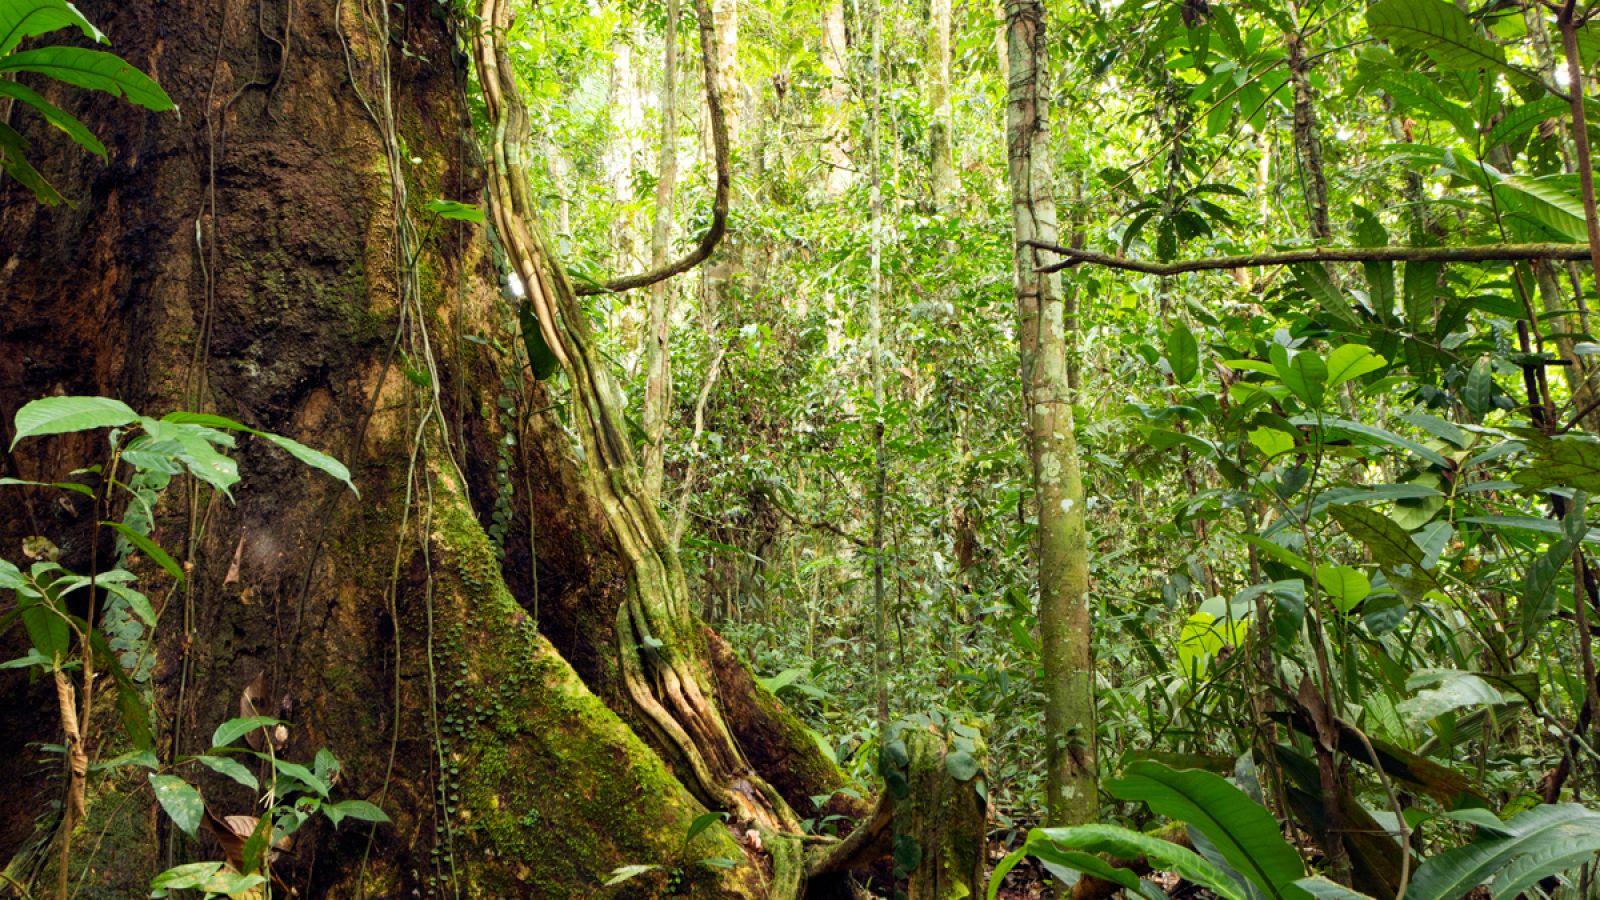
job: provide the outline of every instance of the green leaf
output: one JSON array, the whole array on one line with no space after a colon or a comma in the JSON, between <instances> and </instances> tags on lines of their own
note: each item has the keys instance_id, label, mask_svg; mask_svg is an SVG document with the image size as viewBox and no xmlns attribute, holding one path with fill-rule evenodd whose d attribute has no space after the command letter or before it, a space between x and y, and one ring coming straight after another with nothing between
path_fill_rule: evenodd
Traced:
<instances>
[{"instance_id":1,"label":"green leaf","mask_svg":"<svg viewBox=\"0 0 1600 900\"><path fill-rule=\"evenodd\" d=\"M120 522L104 521L101 525L112 528L132 545L147 556L169 574L180 586L186 581L181 565L152 540L132 527Z\"/></svg>"},{"instance_id":2,"label":"green leaf","mask_svg":"<svg viewBox=\"0 0 1600 900\"><path fill-rule=\"evenodd\" d=\"M107 37L81 15L72 4L61 0L8 0L0 5L0 57L9 54L23 39L70 27L76 27L91 41L106 43Z\"/></svg>"},{"instance_id":3,"label":"green leaf","mask_svg":"<svg viewBox=\"0 0 1600 900\"><path fill-rule=\"evenodd\" d=\"M662 868L659 864L635 864L618 867L611 872L611 876L602 885L608 887L618 885L638 876Z\"/></svg>"},{"instance_id":4,"label":"green leaf","mask_svg":"<svg viewBox=\"0 0 1600 900\"><path fill-rule=\"evenodd\" d=\"M249 788L253 791L259 791L259 782L253 773L241 763L229 757L209 755L195 756L195 761Z\"/></svg>"},{"instance_id":5,"label":"green leaf","mask_svg":"<svg viewBox=\"0 0 1600 900\"><path fill-rule=\"evenodd\" d=\"M1485 136L1480 151L1487 155L1502 144L1518 140L1545 120L1555 118L1565 120L1570 114L1570 105L1565 101L1553 96L1545 96L1519 106L1506 113Z\"/></svg>"},{"instance_id":6,"label":"green leaf","mask_svg":"<svg viewBox=\"0 0 1600 900\"><path fill-rule=\"evenodd\" d=\"M53 126L65 133L81 146L104 160L107 156L107 149L80 120L57 107L29 88L17 82L0 79L0 97L14 98L34 108Z\"/></svg>"},{"instance_id":7,"label":"green leaf","mask_svg":"<svg viewBox=\"0 0 1600 900\"><path fill-rule=\"evenodd\" d=\"M1325 428L1351 433L1393 447L1406 450L1428 462L1446 469L1453 468L1453 463L1439 452L1425 445L1382 428L1335 417L1324 417L1321 421ZM1318 421L1313 417L1296 417L1292 422L1297 425L1315 425Z\"/></svg>"},{"instance_id":8,"label":"green leaf","mask_svg":"<svg viewBox=\"0 0 1600 900\"><path fill-rule=\"evenodd\" d=\"M1435 317L1434 305L1438 290L1438 277L1441 266L1436 262L1407 262L1404 271L1404 293L1403 304L1407 326L1415 333L1421 335L1429 334L1432 330Z\"/></svg>"},{"instance_id":9,"label":"green leaf","mask_svg":"<svg viewBox=\"0 0 1600 900\"><path fill-rule=\"evenodd\" d=\"M1198 343L1192 331L1182 322L1177 322L1167 335L1165 341L1166 357L1174 378L1180 384L1188 384L1198 374L1199 354Z\"/></svg>"},{"instance_id":10,"label":"green leaf","mask_svg":"<svg viewBox=\"0 0 1600 900\"><path fill-rule=\"evenodd\" d=\"M1519 603L1521 633L1525 641L1532 641L1556 609L1556 584L1560 576L1572 562L1574 552L1583 540L1587 531L1584 516L1586 496L1581 490L1574 494L1569 510L1562 521L1561 535L1529 568L1525 576Z\"/></svg>"},{"instance_id":11,"label":"green leaf","mask_svg":"<svg viewBox=\"0 0 1600 900\"><path fill-rule=\"evenodd\" d=\"M1424 51L1441 66L1449 69L1470 70L1482 68L1505 71L1527 78L1526 74L1507 65L1503 49L1479 35L1465 13L1446 0L1383 0L1367 9L1367 19L1372 36L1398 46Z\"/></svg>"},{"instance_id":12,"label":"green leaf","mask_svg":"<svg viewBox=\"0 0 1600 900\"><path fill-rule=\"evenodd\" d=\"M1005 875L1026 856L1043 856L1043 852L1058 851L1049 858L1056 863L1100 875L1099 871L1078 865L1079 859L1065 854L1071 851L1087 854L1099 854L1126 859L1144 858L1156 869L1172 872L1193 883L1209 889L1224 900L1245 900L1247 895L1244 887L1222 869L1186 847L1115 825L1092 824L1073 827L1031 829L1022 847L1002 860L991 874L988 897L994 900ZM1117 883L1128 886L1123 877L1110 877ZM1139 765L1157 766L1153 763L1135 763Z\"/></svg>"},{"instance_id":13,"label":"green leaf","mask_svg":"<svg viewBox=\"0 0 1600 900\"><path fill-rule=\"evenodd\" d=\"M1324 398L1328 375L1327 365L1312 351L1290 351L1280 345L1274 345L1271 349L1272 361L1279 377L1295 396L1309 407L1315 409L1320 407Z\"/></svg>"},{"instance_id":14,"label":"green leaf","mask_svg":"<svg viewBox=\"0 0 1600 900\"><path fill-rule=\"evenodd\" d=\"M102 91L118 97L125 97L131 102L153 111L172 110L176 105L155 81L112 53L66 46L48 46L14 53L0 60L0 71L25 71L39 73L82 88Z\"/></svg>"},{"instance_id":15,"label":"green leaf","mask_svg":"<svg viewBox=\"0 0 1600 900\"><path fill-rule=\"evenodd\" d=\"M1319 566L1317 570L1317 580L1324 590L1332 599L1337 609L1342 613L1348 613L1363 601L1371 592L1371 582L1364 573L1352 567L1343 565Z\"/></svg>"},{"instance_id":16,"label":"green leaf","mask_svg":"<svg viewBox=\"0 0 1600 900\"><path fill-rule=\"evenodd\" d=\"M286 437L250 427L231 419L217 415L177 411L163 417L162 422L198 425L212 428L243 432L266 440L288 453L299 461L340 481L359 497L359 492L353 483L348 468L336 458Z\"/></svg>"},{"instance_id":17,"label":"green leaf","mask_svg":"<svg viewBox=\"0 0 1600 900\"><path fill-rule=\"evenodd\" d=\"M1388 361L1364 345L1354 344L1345 344L1336 348L1330 353L1327 363L1328 380L1327 387L1331 389L1351 380L1384 368Z\"/></svg>"},{"instance_id":18,"label":"green leaf","mask_svg":"<svg viewBox=\"0 0 1600 900\"><path fill-rule=\"evenodd\" d=\"M346 818L377 823L387 823L392 820L376 805L364 800L348 800L335 804L324 805L320 810L331 819L336 828Z\"/></svg>"},{"instance_id":19,"label":"green leaf","mask_svg":"<svg viewBox=\"0 0 1600 900\"><path fill-rule=\"evenodd\" d=\"M1295 884L1319 900L1374 900L1370 896L1353 890L1321 876L1313 876L1297 880Z\"/></svg>"},{"instance_id":20,"label":"green leaf","mask_svg":"<svg viewBox=\"0 0 1600 900\"><path fill-rule=\"evenodd\" d=\"M299 781L325 799L329 796L329 786L309 769L304 766L281 759L272 759L273 765L280 775Z\"/></svg>"},{"instance_id":21,"label":"green leaf","mask_svg":"<svg viewBox=\"0 0 1600 900\"><path fill-rule=\"evenodd\" d=\"M519 308L519 321L525 349L532 372L537 380L547 381L560 370L560 360L546 342L531 303L524 301Z\"/></svg>"},{"instance_id":22,"label":"green leaf","mask_svg":"<svg viewBox=\"0 0 1600 900\"><path fill-rule=\"evenodd\" d=\"M271 728L281 723L278 719L262 716L232 718L220 724L214 732L211 742L212 748L227 747L247 733L258 728Z\"/></svg>"},{"instance_id":23,"label":"green leaf","mask_svg":"<svg viewBox=\"0 0 1600 900\"><path fill-rule=\"evenodd\" d=\"M149 777L150 783L161 806L183 832L191 837L195 837L202 819L204 807L201 796L195 788L178 776L152 773Z\"/></svg>"},{"instance_id":24,"label":"green leaf","mask_svg":"<svg viewBox=\"0 0 1600 900\"><path fill-rule=\"evenodd\" d=\"M1219 776L1202 770L1174 770L1148 760L1131 763L1124 778L1110 782L1106 789L1118 799L1142 801L1156 813L1185 822L1210 839L1227 862L1265 896L1273 898L1300 898L1306 894L1292 883L1306 875L1303 862L1295 849L1284 840L1273 817L1243 792Z\"/></svg>"},{"instance_id":25,"label":"green leaf","mask_svg":"<svg viewBox=\"0 0 1600 900\"><path fill-rule=\"evenodd\" d=\"M718 811L711 811L697 816L691 823L685 835L684 841L685 845L691 842L698 836L713 825L724 821L727 817L726 813Z\"/></svg>"},{"instance_id":26,"label":"green leaf","mask_svg":"<svg viewBox=\"0 0 1600 900\"><path fill-rule=\"evenodd\" d=\"M1313 298L1322 310L1350 325L1355 325L1359 320L1349 299L1332 281L1324 266L1320 263L1293 264L1290 268L1300 288Z\"/></svg>"},{"instance_id":27,"label":"green leaf","mask_svg":"<svg viewBox=\"0 0 1600 900\"><path fill-rule=\"evenodd\" d=\"M1560 869L1549 866L1560 865L1573 853L1600 851L1600 816L1578 804L1539 805L1506 822L1504 835L1490 835L1428 859L1419 867L1406 895L1407 900L1456 900L1491 878L1495 877L1495 897L1512 896L1500 892L1517 886L1508 880L1503 886L1499 875L1515 857L1531 856L1541 864L1535 867L1521 867L1513 873L1516 881L1527 884Z\"/></svg>"},{"instance_id":28,"label":"green leaf","mask_svg":"<svg viewBox=\"0 0 1600 900\"><path fill-rule=\"evenodd\" d=\"M21 135L7 124L0 122L0 169L30 190L41 203L55 207L63 202L63 197L25 158L30 146Z\"/></svg>"},{"instance_id":29,"label":"green leaf","mask_svg":"<svg viewBox=\"0 0 1600 900\"><path fill-rule=\"evenodd\" d=\"M291 439L276 434L255 432L261 437L282 449L301 462L342 482L359 498L359 492L353 483L348 468L334 457L313 449Z\"/></svg>"},{"instance_id":30,"label":"green leaf","mask_svg":"<svg viewBox=\"0 0 1600 900\"><path fill-rule=\"evenodd\" d=\"M1462 393L1462 402L1475 420L1481 421L1491 408L1493 389L1492 361L1485 355L1476 361L1470 371Z\"/></svg>"},{"instance_id":31,"label":"green leaf","mask_svg":"<svg viewBox=\"0 0 1600 900\"><path fill-rule=\"evenodd\" d=\"M1511 475L1516 482L1530 489L1541 489L1563 486L1594 493L1600 491L1600 442L1584 436L1532 439L1529 445L1532 462Z\"/></svg>"},{"instance_id":32,"label":"green leaf","mask_svg":"<svg viewBox=\"0 0 1600 900\"><path fill-rule=\"evenodd\" d=\"M945 758L945 764L948 774L955 780L959 782L966 782L977 776L981 769L979 762L972 754L961 750L957 750L948 754Z\"/></svg>"},{"instance_id":33,"label":"green leaf","mask_svg":"<svg viewBox=\"0 0 1600 900\"><path fill-rule=\"evenodd\" d=\"M197 862L177 866L160 873L151 881L152 897L167 897L170 891L201 888L209 883L222 869L225 864L221 862Z\"/></svg>"},{"instance_id":34,"label":"green leaf","mask_svg":"<svg viewBox=\"0 0 1600 900\"><path fill-rule=\"evenodd\" d=\"M470 222L480 224L485 223L485 212L478 206L457 201L442 199L429 200L425 205L426 210L444 219Z\"/></svg>"},{"instance_id":35,"label":"green leaf","mask_svg":"<svg viewBox=\"0 0 1600 900\"><path fill-rule=\"evenodd\" d=\"M1420 567L1423 561L1423 552L1404 529L1380 512L1355 505L1340 505L1329 506L1329 513L1349 535L1366 546L1379 564L1388 567L1408 565Z\"/></svg>"},{"instance_id":36,"label":"green leaf","mask_svg":"<svg viewBox=\"0 0 1600 900\"><path fill-rule=\"evenodd\" d=\"M94 396L60 396L37 399L26 404L16 413L14 421L15 434L11 446L12 450L24 437L75 432L93 429L125 426L138 420L138 414L125 404L114 399Z\"/></svg>"},{"instance_id":37,"label":"green leaf","mask_svg":"<svg viewBox=\"0 0 1600 900\"><path fill-rule=\"evenodd\" d=\"M1424 669L1413 673L1406 681L1406 689L1417 691L1416 695L1398 704L1398 710L1414 724L1423 724L1447 713L1474 706L1500 706L1519 699L1515 697L1508 697L1475 673L1441 669Z\"/></svg>"},{"instance_id":38,"label":"green leaf","mask_svg":"<svg viewBox=\"0 0 1600 900\"><path fill-rule=\"evenodd\" d=\"M1277 429L1264 427L1251 430L1248 434L1248 440L1264 454L1269 460L1279 455L1293 451L1296 445L1295 440L1293 436Z\"/></svg>"},{"instance_id":39,"label":"green leaf","mask_svg":"<svg viewBox=\"0 0 1600 900\"><path fill-rule=\"evenodd\" d=\"M1556 236L1572 242L1584 242L1587 238L1586 222L1581 199L1562 186L1560 180L1528 178L1510 174L1501 174L1490 170L1498 179L1497 192L1511 206L1543 226Z\"/></svg>"}]
</instances>

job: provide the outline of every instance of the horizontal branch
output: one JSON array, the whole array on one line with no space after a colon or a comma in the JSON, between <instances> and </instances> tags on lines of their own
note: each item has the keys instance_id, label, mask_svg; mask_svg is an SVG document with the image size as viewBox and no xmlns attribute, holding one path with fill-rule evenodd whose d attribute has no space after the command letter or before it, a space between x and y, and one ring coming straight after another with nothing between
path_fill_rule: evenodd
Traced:
<instances>
[{"instance_id":1,"label":"horizontal branch","mask_svg":"<svg viewBox=\"0 0 1600 900\"><path fill-rule=\"evenodd\" d=\"M1462 247L1314 247L1295 250L1203 258L1166 263L1151 262L1028 240L1029 246L1064 257L1061 261L1039 268L1046 274L1082 264L1087 264L1166 277L1191 272L1322 262L1502 262L1539 259L1584 261L1590 257L1587 243L1494 244Z\"/></svg>"}]
</instances>

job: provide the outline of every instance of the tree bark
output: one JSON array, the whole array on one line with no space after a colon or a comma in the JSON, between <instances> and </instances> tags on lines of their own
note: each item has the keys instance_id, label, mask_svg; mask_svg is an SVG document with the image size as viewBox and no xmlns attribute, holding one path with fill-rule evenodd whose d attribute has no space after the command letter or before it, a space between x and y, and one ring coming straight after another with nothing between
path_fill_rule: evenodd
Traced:
<instances>
[{"instance_id":1,"label":"tree bark","mask_svg":"<svg viewBox=\"0 0 1600 900\"><path fill-rule=\"evenodd\" d=\"M1015 236L1015 281L1028 445L1039 517L1038 574L1041 651L1044 673L1048 821L1058 827L1095 821L1098 811L1098 775L1089 607L1085 511L1067 363L1069 343L1060 275L1044 272L1037 244L1057 245L1058 231L1048 136L1047 44L1044 6L1039 0L1007 0L1007 19L1010 80L1008 94L1008 156Z\"/></svg>"},{"instance_id":2,"label":"tree bark","mask_svg":"<svg viewBox=\"0 0 1600 900\"><path fill-rule=\"evenodd\" d=\"M929 133L932 201L935 209L946 210L956 193L957 183L953 159L950 125L951 115L951 0L930 0L928 43L929 98L930 120Z\"/></svg>"},{"instance_id":3,"label":"tree bark","mask_svg":"<svg viewBox=\"0 0 1600 900\"><path fill-rule=\"evenodd\" d=\"M665 279L650 286L648 329L645 337L646 381L643 422L646 438L644 466L646 490L659 501L663 479L665 430L672 399L671 363L669 346L672 304L671 284ZM677 174L677 27L679 15L679 0L668 0L662 84L660 93L661 117L659 176L656 188L651 253L651 269L658 269L666 264L670 247L674 196Z\"/></svg>"},{"instance_id":4,"label":"tree bark","mask_svg":"<svg viewBox=\"0 0 1600 900\"><path fill-rule=\"evenodd\" d=\"M591 896L614 867L641 862L682 868L690 895L767 897L763 858L723 871L681 861L683 832L708 799L688 766L637 709L618 670L619 644L653 625L638 605L686 604L681 584L666 598L639 594L633 534L617 534L602 488L574 466L567 436L547 415L513 428L492 413L511 390L522 408L547 409L555 399L492 346L515 342L515 313L500 293L484 229L459 223L419 227L432 197L475 201L484 181L449 27L424 0L403 6L303 0L269 23L282 44L262 43L257 5L239 0L101 0L79 4L130 63L157 76L185 114L153 115L104 96L64 90L51 97L108 139L110 164L103 166L42 126L27 133L49 175L78 205L44 209L10 183L0 183L0 433L23 402L52 393L112 395L155 415L175 408L219 413L333 453L351 466L361 499L259 441L242 441L234 500L175 488L157 513L157 539L188 566L189 591L177 590L151 565L146 585L164 612L152 636L157 661L148 680L161 760L205 749L216 724L238 714L240 691L262 673L270 696L293 698L287 759L304 763L325 746L344 764L335 796L376 802L394 824L369 826L309 824L273 871L306 896ZM806 797L837 788L840 774L759 684L720 679L698 627L674 605L662 634L709 716L731 734L719 750L745 760L750 785L777 766L787 800L811 814ZM142 896L155 872L175 862L218 857L169 828L142 776L92 772L69 879L80 896ZM55 709L22 672L0 671L0 771L12 787L0 801L0 854L42 885L53 883L30 826L55 789L27 742L58 740ZM0 501L0 549L33 534L55 535L70 564L87 569L94 510L26 490ZM7 475L55 480L98 459L103 434L27 440L0 462ZM507 540L503 565L480 523L502 499L516 511L514 533L538 521L539 548ZM218 814L251 812L255 797L229 779L187 770ZM728 829L710 829L688 853L745 859L753 849ZM95 759L114 755L115 716L97 703ZM496 475L497 446L519 443L519 471ZM666 890L665 871L629 883L635 895ZM592 456L615 454L614 435L589 435ZM450 334L495 337L445 354ZM524 269L529 292L562 275ZM535 572L542 605L529 616Z\"/></svg>"}]
</instances>

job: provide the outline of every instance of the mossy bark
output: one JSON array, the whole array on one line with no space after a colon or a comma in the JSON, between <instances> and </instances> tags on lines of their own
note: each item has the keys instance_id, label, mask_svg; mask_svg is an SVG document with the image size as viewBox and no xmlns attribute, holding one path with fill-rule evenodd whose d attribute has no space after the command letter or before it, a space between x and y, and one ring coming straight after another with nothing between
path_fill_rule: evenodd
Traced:
<instances>
[{"instance_id":1,"label":"mossy bark","mask_svg":"<svg viewBox=\"0 0 1600 900\"><path fill-rule=\"evenodd\" d=\"M728 871L694 864L700 857L746 857L730 831L713 828L685 850L682 831L703 808L655 744L642 739L604 642L626 597L617 546L547 421L531 422L510 486L495 470L508 362L491 347L516 340L481 229L456 222L419 226L431 197L477 200L483 179L466 113L459 48L436 3L416 0L401 7L322 0L262 4L99 0L78 5L113 37L116 52L159 79L184 113L152 115L102 95L51 88L49 98L85 120L111 147L107 166L19 116L44 170L78 205L46 210L8 181L0 186L0 446L20 404L49 393L113 395L154 414L181 408L219 413L334 453L354 471L360 499L259 441L242 441L234 500L175 488L159 512L156 537L189 567L188 589L178 589L151 566L145 586L162 612L152 679L161 759L204 750L216 724L237 714L241 689L263 672L271 698L290 698L288 759L304 762L325 746L344 764L336 796L378 802L393 825L309 826L275 870L306 896L587 896L618 865L661 864L625 888L640 897L677 889L707 896L761 896L763 872L753 860ZM74 837L73 871L89 891L126 896L166 864L218 855L176 833L134 773L94 781L87 824ZM57 740L50 698L22 672L0 672L0 774L12 788L0 800L0 861L26 845L58 789L27 742ZM46 534L65 549L67 566L87 570L94 537L89 503L10 488L0 504L0 556L31 534ZM50 480L99 460L103 434L31 440L0 459L0 475ZM546 530L535 559L508 553L504 571L480 523L513 486L513 506ZM217 814L250 813L254 797L221 776L184 769ZM540 635L529 589L535 573L545 607L569 612L575 632ZM685 618L676 625L686 659L700 659L698 628ZM538 386L519 399L530 409L550 405ZM105 841L88 836L89 827L116 820ZM767 716L793 725L774 704Z\"/></svg>"}]
</instances>

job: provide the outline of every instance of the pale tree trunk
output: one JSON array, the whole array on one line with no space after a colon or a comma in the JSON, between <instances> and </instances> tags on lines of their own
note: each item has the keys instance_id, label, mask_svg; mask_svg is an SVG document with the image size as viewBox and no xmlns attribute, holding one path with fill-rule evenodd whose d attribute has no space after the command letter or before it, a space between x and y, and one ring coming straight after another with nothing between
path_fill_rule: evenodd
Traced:
<instances>
[{"instance_id":1,"label":"pale tree trunk","mask_svg":"<svg viewBox=\"0 0 1600 900\"><path fill-rule=\"evenodd\" d=\"M873 665L877 713L880 729L887 728L890 714L887 683L889 614L885 585L884 547L884 528L886 477L883 365L882 354L882 305L883 293L882 258L883 228L881 125L883 85L881 68L883 48L881 6L874 0L869 11L871 26L869 146L871 220L870 225L869 337L869 371L874 408L873 435L874 468L872 497L873 603Z\"/></svg>"},{"instance_id":2,"label":"pale tree trunk","mask_svg":"<svg viewBox=\"0 0 1600 900\"><path fill-rule=\"evenodd\" d=\"M957 189L951 141L951 0L930 0L927 68L928 76L928 98L931 117L929 132L931 167L931 191L934 208L941 210L947 209Z\"/></svg>"},{"instance_id":3,"label":"pale tree trunk","mask_svg":"<svg viewBox=\"0 0 1600 900\"><path fill-rule=\"evenodd\" d=\"M1044 675L1048 822L1058 826L1095 821L1098 811L1094 692L1088 590L1087 543L1084 502L1067 361L1069 339L1060 276L1035 271L1047 261L1027 241L1057 244L1058 232L1048 134L1047 45L1043 3L1038 0L1007 0L1007 27L1010 80L1008 94L1008 156L1016 246L1015 273L1023 387L1027 410L1027 434L1038 512L1039 617Z\"/></svg>"},{"instance_id":4,"label":"pale tree trunk","mask_svg":"<svg viewBox=\"0 0 1600 900\"><path fill-rule=\"evenodd\" d=\"M646 383L643 416L645 434L644 465L646 491L659 502L663 479L665 430L672 402L671 360L669 343L672 307L671 282L665 279L651 285L645 348ZM674 197L677 174L677 22L679 14L679 0L668 0L663 73L660 95L661 115L661 144L651 248L651 269L665 266L669 256Z\"/></svg>"},{"instance_id":5,"label":"pale tree trunk","mask_svg":"<svg viewBox=\"0 0 1600 900\"><path fill-rule=\"evenodd\" d=\"M827 170L822 189L825 197L836 198L844 194L854 182L855 175L850 152L850 89L847 64L847 38L842 0L824 0L822 24L822 62L828 78L823 101L823 126L825 131L824 160Z\"/></svg>"}]
</instances>

